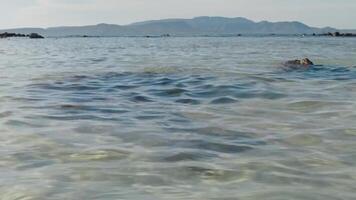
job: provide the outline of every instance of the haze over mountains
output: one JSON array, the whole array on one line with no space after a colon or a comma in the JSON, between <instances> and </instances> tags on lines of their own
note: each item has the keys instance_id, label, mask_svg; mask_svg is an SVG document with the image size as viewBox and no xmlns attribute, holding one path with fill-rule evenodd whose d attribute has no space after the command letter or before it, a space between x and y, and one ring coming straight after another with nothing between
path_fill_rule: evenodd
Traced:
<instances>
[{"instance_id":1,"label":"haze over mountains","mask_svg":"<svg viewBox=\"0 0 356 200\"><path fill-rule=\"evenodd\" d=\"M333 32L338 30L329 27L321 28L311 27L300 22L271 22L265 21L257 22L244 18L239 17L235 18L215 17L197 17L192 19L169 19L146 21L126 25L103 24L84 26L77 26L55 27L43 29L44 28L24 28L0 30L0 32L12 32L26 34L35 32L48 37L81 36L79 35L96 36L158 36L166 34L174 36L200 36L207 35L212 36L223 35L246 34L307 34Z\"/></svg>"}]
</instances>

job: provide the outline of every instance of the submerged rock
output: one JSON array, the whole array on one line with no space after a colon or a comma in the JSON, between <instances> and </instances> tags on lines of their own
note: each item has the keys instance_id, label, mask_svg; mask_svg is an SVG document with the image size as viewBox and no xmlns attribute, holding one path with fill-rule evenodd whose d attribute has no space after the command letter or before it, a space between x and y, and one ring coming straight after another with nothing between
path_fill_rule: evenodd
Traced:
<instances>
[{"instance_id":1,"label":"submerged rock","mask_svg":"<svg viewBox=\"0 0 356 200\"><path fill-rule=\"evenodd\" d=\"M310 60L307 58L305 58L301 60L296 59L298 60L290 60L284 63L284 67L291 68L308 68L314 65L314 63Z\"/></svg>"}]
</instances>

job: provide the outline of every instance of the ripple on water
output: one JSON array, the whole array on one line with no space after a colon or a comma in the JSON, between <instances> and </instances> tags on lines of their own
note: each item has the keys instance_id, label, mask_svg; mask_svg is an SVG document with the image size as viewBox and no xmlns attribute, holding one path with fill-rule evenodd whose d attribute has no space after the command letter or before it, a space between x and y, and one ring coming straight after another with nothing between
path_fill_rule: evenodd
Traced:
<instances>
[{"instance_id":1,"label":"ripple on water","mask_svg":"<svg viewBox=\"0 0 356 200\"><path fill-rule=\"evenodd\" d=\"M314 100L299 100L299 101L288 103L287 107L289 109L301 112L313 112L318 111L329 108L333 106L347 105L347 103L334 101L330 101Z\"/></svg>"},{"instance_id":2,"label":"ripple on water","mask_svg":"<svg viewBox=\"0 0 356 200\"><path fill-rule=\"evenodd\" d=\"M254 149L252 148L254 147L244 144L230 144L225 141L226 142L210 142L206 140L176 140L175 139L174 144L175 147L193 149L198 149L204 151L209 151L223 153L238 153L246 151Z\"/></svg>"},{"instance_id":3,"label":"ripple on water","mask_svg":"<svg viewBox=\"0 0 356 200\"><path fill-rule=\"evenodd\" d=\"M218 155L212 153L197 151L183 151L185 152L170 153L171 155L164 156L160 156L163 157L160 161L168 162L172 162L191 161L200 161L218 157Z\"/></svg>"},{"instance_id":4,"label":"ripple on water","mask_svg":"<svg viewBox=\"0 0 356 200\"><path fill-rule=\"evenodd\" d=\"M300 200L310 199L311 200L317 200L321 199L330 200L341 200L345 198L340 197L336 194L331 193L333 192L328 192L328 194L324 194L321 192L315 191L311 191L307 189L287 189L287 191L280 191L276 189L271 189L271 191L263 192L259 192L256 194L245 197L244 198L244 199L249 200L283 200L287 199Z\"/></svg>"},{"instance_id":5,"label":"ripple on water","mask_svg":"<svg viewBox=\"0 0 356 200\"><path fill-rule=\"evenodd\" d=\"M11 187L8 187L0 188L1 195L1 199L4 200L34 200L42 198L43 194L42 195L38 192L34 192L37 191L33 188L27 188L23 186L15 186Z\"/></svg>"},{"instance_id":6,"label":"ripple on water","mask_svg":"<svg viewBox=\"0 0 356 200\"><path fill-rule=\"evenodd\" d=\"M177 103L186 104L196 105L200 104L200 101L199 100L186 98L187 99L180 99L176 100Z\"/></svg>"},{"instance_id":7,"label":"ripple on water","mask_svg":"<svg viewBox=\"0 0 356 200\"><path fill-rule=\"evenodd\" d=\"M334 193L329 196L323 196L328 192L308 191L304 195L301 188L334 189L341 185L348 190L354 189L355 176L352 170L355 158L353 137L355 133L351 118L353 109L352 94L339 96L342 92L338 91L344 83L355 78L354 72L346 69L326 69L274 72L270 74L242 75L237 73L233 75L190 74L175 70L173 72L164 68L152 68L145 72L101 73L86 75L70 75L32 80L33 83L23 87L24 93L1 98L2 102L20 109L12 111L1 110L0 119L5 121L4 126L11 130L19 130L24 132L38 130L47 137L53 137L71 145L41 144L32 137L28 137L29 142L4 143L10 152L15 149L16 153L9 153L1 164L9 168L13 167L18 172L49 173L48 177L37 176L44 179L53 179L58 176L65 180L63 185L71 183L66 189L72 187L95 188L101 185L105 188L124 187L134 188L136 193L162 194L169 190L180 194L183 199L204 199L214 198L205 188L214 185L217 189L210 193L234 200L237 191L242 199L314 199L335 197ZM324 116L334 117L340 124L333 128L327 127ZM329 84L336 80L341 84L336 87L329 86L327 90L320 91L317 84ZM21 199L32 194L20 191L18 195L12 197ZM337 115L340 109L352 109L348 115ZM99 197L118 197L114 194L98 194ZM104 63L107 61L98 59L95 63ZM15 139L17 134L11 134L9 138ZM37 130L34 122L41 124ZM168 196L173 199L179 199L178 196ZM185 198L193 193L193 198Z\"/></svg>"},{"instance_id":8,"label":"ripple on water","mask_svg":"<svg viewBox=\"0 0 356 200\"><path fill-rule=\"evenodd\" d=\"M336 66L321 65L319 66L315 66L310 68L302 69L294 70L296 69L285 69L281 72L276 74L278 76L283 75L281 76L285 78L298 79L306 80L311 79L319 79L326 80L343 81L352 80L356 79L356 72L355 68L350 67Z\"/></svg>"},{"instance_id":9,"label":"ripple on water","mask_svg":"<svg viewBox=\"0 0 356 200\"><path fill-rule=\"evenodd\" d=\"M130 152L122 150L116 149L100 149L96 150L88 150L72 154L64 158L63 159L68 162L79 162L98 161L105 162L115 160L121 160L127 158L130 154Z\"/></svg>"},{"instance_id":10,"label":"ripple on water","mask_svg":"<svg viewBox=\"0 0 356 200\"><path fill-rule=\"evenodd\" d=\"M256 134L249 132L244 132L233 130L231 130L219 127L208 126L206 127L189 128L183 127L168 127L165 129L173 133L176 132L180 133L182 132L194 134L204 138L208 140L211 139L223 139L231 143L243 144L250 145L262 145L267 144L261 140Z\"/></svg>"},{"instance_id":11,"label":"ripple on water","mask_svg":"<svg viewBox=\"0 0 356 200\"><path fill-rule=\"evenodd\" d=\"M322 144L322 137L318 135L308 134L299 134L295 135L288 137L283 140L286 144L290 145L301 146L301 147L306 146L313 146L320 145L321 142Z\"/></svg>"},{"instance_id":12,"label":"ripple on water","mask_svg":"<svg viewBox=\"0 0 356 200\"><path fill-rule=\"evenodd\" d=\"M184 180L188 183L192 181L196 181L201 182L212 184L234 182L236 183L245 181L251 179L250 175L248 171L228 169L214 167L208 166L190 165L184 164L183 166L177 167L161 168L160 171L164 174L168 174L172 176L178 180Z\"/></svg>"},{"instance_id":13,"label":"ripple on water","mask_svg":"<svg viewBox=\"0 0 356 200\"><path fill-rule=\"evenodd\" d=\"M229 85L224 83L218 84L214 84L214 82L218 83L219 79L212 77L200 75L192 75L188 76L175 74L128 73L108 73L100 75L94 76L79 75L58 81L52 81L48 83L39 83L30 85L30 91L32 95L37 97L44 91L57 97L63 101L73 101L87 103L95 101L107 100L108 94L113 99L130 100L134 102L150 102L154 100L150 98L159 99L159 102L165 101L172 104L177 103L195 105L202 103L220 104L237 103L239 99L254 98L276 99L285 97L285 95L262 87L253 81L239 80L232 80Z\"/></svg>"},{"instance_id":14,"label":"ripple on water","mask_svg":"<svg viewBox=\"0 0 356 200\"><path fill-rule=\"evenodd\" d=\"M214 104L228 104L237 102L237 99L236 99L229 97L221 97L219 98L214 99L209 103Z\"/></svg>"},{"instance_id":15,"label":"ripple on water","mask_svg":"<svg viewBox=\"0 0 356 200\"><path fill-rule=\"evenodd\" d=\"M144 103L153 102L150 98L142 95L137 95L133 97L130 99L134 102L142 102Z\"/></svg>"},{"instance_id":16,"label":"ripple on water","mask_svg":"<svg viewBox=\"0 0 356 200\"><path fill-rule=\"evenodd\" d=\"M0 112L0 120L2 118L6 118L11 116L13 113L12 111L3 111L5 112Z\"/></svg>"},{"instance_id":17,"label":"ripple on water","mask_svg":"<svg viewBox=\"0 0 356 200\"><path fill-rule=\"evenodd\" d=\"M187 91L181 88L173 88L169 89L165 89L161 90L163 89L157 90L157 89L150 91L149 92L157 96L166 97L178 97L182 95L186 92L187 92Z\"/></svg>"}]
</instances>

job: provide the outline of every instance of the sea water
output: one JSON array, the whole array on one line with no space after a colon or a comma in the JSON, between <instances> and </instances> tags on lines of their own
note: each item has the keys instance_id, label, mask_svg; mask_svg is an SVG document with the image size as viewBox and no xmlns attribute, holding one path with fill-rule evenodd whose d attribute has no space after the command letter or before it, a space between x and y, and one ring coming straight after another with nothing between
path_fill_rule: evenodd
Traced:
<instances>
[{"instance_id":1,"label":"sea water","mask_svg":"<svg viewBox=\"0 0 356 200\"><path fill-rule=\"evenodd\" d=\"M315 200L356 199L356 40L351 38L246 37L138 38L49 38L42 40L0 39L0 200L36 200L40 199L61 200L95 199L106 200L128 199L167 200L187 199L236 200L279 200L286 199ZM285 60L308 57L318 66L308 69L290 70L280 67Z\"/></svg>"}]
</instances>

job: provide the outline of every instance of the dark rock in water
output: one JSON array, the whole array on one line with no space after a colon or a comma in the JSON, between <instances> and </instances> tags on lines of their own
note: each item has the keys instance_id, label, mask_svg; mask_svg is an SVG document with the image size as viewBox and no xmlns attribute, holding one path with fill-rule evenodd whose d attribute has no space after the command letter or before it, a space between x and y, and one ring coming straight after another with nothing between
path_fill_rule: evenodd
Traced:
<instances>
[{"instance_id":1,"label":"dark rock in water","mask_svg":"<svg viewBox=\"0 0 356 200\"><path fill-rule=\"evenodd\" d=\"M21 34L13 33L3 32L5 33L0 33L0 38L4 38L17 37L28 37L32 39L44 38L44 37L36 33L32 33L29 35Z\"/></svg>"},{"instance_id":2,"label":"dark rock in water","mask_svg":"<svg viewBox=\"0 0 356 200\"><path fill-rule=\"evenodd\" d=\"M301 60L292 60L288 61L283 64L285 66L283 67L294 68L309 68L309 67L314 65L314 63L310 60L307 58L305 58Z\"/></svg>"},{"instance_id":3,"label":"dark rock in water","mask_svg":"<svg viewBox=\"0 0 356 200\"><path fill-rule=\"evenodd\" d=\"M19 34L13 33L3 32L5 33L0 33L0 38L4 38L17 37L26 37L26 35L24 34Z\"/></svg>"},{"instance_id":4,"label":"dark rock in water","mask_svg":"<svg viewBox=\"0 0 356 200\"><path fill-rule=\"evenodd\" d=\"M30 39L43 39L44 37L36 33L31 33L29 36Z\"/></svg>"},{"instance_id":5,"label":"dark rock in water","mask_svg":"<svg viewBox=\"0 0 356 200\"><path fill-rule=\"evenodd\" d=\"M331 34L335 37L340 37L341 36L340 32L336 32Z\"/></svg>"},{"instance_id":6,"label":"dark rock in water","mask_svg":"<svg viewBox=\"0 0 356 200\"><path fill-rule=\"evenodd\" d=\"M323 36L338 37L356 37L356 34L354 33L345 33L335 32L331 33L333 32L327 32L329 33L324 33L316 35L313 34L313 36Z\"/></svg>"},{"instance_id":7,"label":"dark rock in water","mask_svg":"<svg viewBox=\"0 0 356 200\"><path fill-rule=\"evenodd\" d=\"M4 38L19 37L28 37L32 39L43 39L44 37L36 33L32 33L29 35L21 34L13 33L3 32L5 33L0 33L0 38Z\"/></svg>"}]
</instances>

